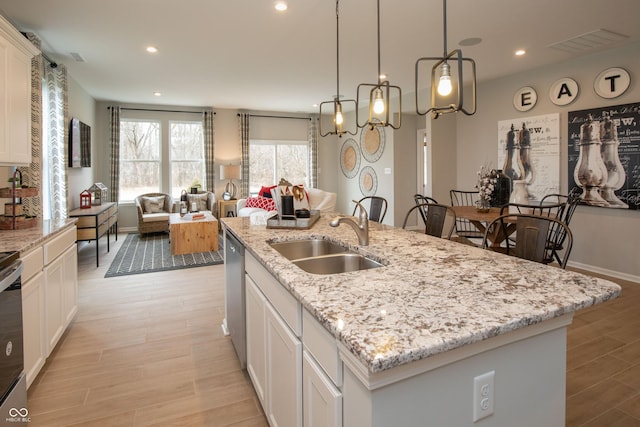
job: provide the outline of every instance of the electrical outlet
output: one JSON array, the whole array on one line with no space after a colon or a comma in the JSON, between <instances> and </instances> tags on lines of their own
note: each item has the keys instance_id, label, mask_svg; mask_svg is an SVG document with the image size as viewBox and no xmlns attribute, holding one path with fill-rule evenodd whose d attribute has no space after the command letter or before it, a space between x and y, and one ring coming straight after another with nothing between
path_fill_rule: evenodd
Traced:
<instances>
[{"instance_id":1,"label":"electrical outlet","mask_svg":"<svg viewBox=\"0 0 640 427\"><path fill-rule=\"evenodd\" d=\"M494 387L494 381L495 371L490 371L474 378L473 403L473 422L476 422L494 413L494 400L495 396Z\"/></svg>"}]
</instances>

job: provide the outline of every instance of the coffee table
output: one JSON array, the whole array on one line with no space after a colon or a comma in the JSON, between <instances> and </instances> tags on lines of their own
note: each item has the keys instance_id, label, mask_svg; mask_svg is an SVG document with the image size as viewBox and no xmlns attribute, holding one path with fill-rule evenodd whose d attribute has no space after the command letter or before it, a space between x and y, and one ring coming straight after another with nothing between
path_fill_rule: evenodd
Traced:
<instances>
[{"instance_id":1,"label":"coffee table","mask_svg":"<svg viewBox=\"0 0 640 427\"><path fill-rule=\"evenodd\" d=\"M177 213L170 214L169 224L170 228L170 247L172 255L177 255L218 250L218 220L209 212L204 212L205 218L196 220L188 219L182 217Z\"/></svg>"}]
</instances>

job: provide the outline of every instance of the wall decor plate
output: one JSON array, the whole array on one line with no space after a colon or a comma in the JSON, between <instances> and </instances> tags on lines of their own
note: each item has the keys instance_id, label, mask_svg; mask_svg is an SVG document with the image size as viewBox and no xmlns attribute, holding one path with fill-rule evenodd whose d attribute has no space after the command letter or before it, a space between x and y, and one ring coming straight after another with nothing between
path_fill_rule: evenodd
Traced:
<instances>
[{"instance_id":1,"label":"wall decor plate","mask_svg":"<svg viewBox=\"0 0 640 427\"><path fill-rule=\"evenodd\" d=\"M609 68L601 72L596 78L594 82L594 91L601 97L607 99L611 99L619 96L626 92L630 85L630 77L628 72L624 68L612 67L614 68Z\"/></svg>"},{"instance_id":2,"label":"wall decor plate","mask_svg":"<svg viewBox=\"0 0 640 427\"><path fill-rule=\"evenodd\" d=\"M551 86L549 93L550 100L556 105L561 106L567 105L573 102L577 98L579 91L578 83L575 80L568 78L562 78L554 82Z\"/></svg>"},{"instance_id":3,"label":"wall decor plate","mask_svg":"<svg viewBox=\"0 0 640 427\"><path fill-rule=\"evenodd\" d=\"M362 168L360 174L359 181L361 193L365 196L372 196L376 194L377 188L377 176L375 170L370 166L366 166Z\"/></svg>"},{"instance_id":4,"label":"wall decor plate","mask_svg":"<svg viewBox=\"0 0 640 427\"><path fill-rule=\"evenodd\" d=\"M361 160L360 151L358 145L354 139L349 138L344 141L341 149L340 160L341 169L344 175L348 178L352 178L357 175L360 165Z\"/></svg>"},{"instance_id":5,"label":"wall decor plate","mask_svg":"<svg viewBox=\"0 0 640 427\"><path fill-rule=\"evenodd\" d=\"M537 93L534 88L527 86L521 88L514 94L513 103L515 109L519 111L524 112L531 110L536 104L537 100Z\"/></svg>"},{"instance_id":6,"label":"wall decor plate","mask_svg":"<svg viewBox=\"0 0 640 427\"><path fill-rule=\"evenodd\" d=\"M372 163L377 161L382 156L385 146L385 133L383 128L376 126L372 129L368 126L363 128L360 135L360 146L362 153L362 155L367 161Z\"/></svg>"}]
</instances>

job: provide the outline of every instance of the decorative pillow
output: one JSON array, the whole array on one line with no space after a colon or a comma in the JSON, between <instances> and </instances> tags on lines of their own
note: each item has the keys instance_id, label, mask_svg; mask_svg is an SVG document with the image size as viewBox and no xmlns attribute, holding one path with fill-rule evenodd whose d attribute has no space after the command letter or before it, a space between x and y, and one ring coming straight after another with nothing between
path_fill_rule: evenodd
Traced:
<instances>
[{"instance_id":1,"label":"decorative pillow","mask_svg":"<svg viewBox=\"0 0 640 427\"><path fill-rule=\"evenodd\" d=\"M143 196L142 198L144 213L155 213L164 212L164 204L165 196Z\"/></svg>"},{"instance_id":2,"label":"decorative pillow","mask_svg":"<svg viewBox=\"0 0 640 427\"><path fill-rule=\"evenodd\" d=\"M272 198L262 197L250 197L246 199L245 207L250 207L264 209L268 211L271 211L276 209L274 200Z\"/></svg>"},{"instance_id":3,"label":"decorative pillow","mask_svg":"<svg viewBox=\"0 0 640 427\"><path fill-rule=\"evenodd\" d=\"M205 211L209 210L207 204L209 194L207 193L203 193L201 194L188 194L187 197L189 209L190 209L193 202L196 202L198 211Z\"/></svg>"},{"instance_id":4,"label":"decorative pillow","mask_svg":"<svg viewBox=\"0 0 640 427\"><path fill-rule=\"evenodd\" d=\"M271 191L271 189L276 188L275 184L274 186L262 186L259 192L258 193L259 196L268 198L272 198Z\"/></svg>"}]
</instances>

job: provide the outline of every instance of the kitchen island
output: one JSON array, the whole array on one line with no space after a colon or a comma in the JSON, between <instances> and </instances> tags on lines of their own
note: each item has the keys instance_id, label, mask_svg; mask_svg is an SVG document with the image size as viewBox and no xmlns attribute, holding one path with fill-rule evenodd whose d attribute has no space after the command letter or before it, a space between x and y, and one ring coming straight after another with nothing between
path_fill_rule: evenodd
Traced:
<instances>
[{"instance_id":1,"label":"kitchen island","mask_svg":"<svg viewBox=\"0 0 640 427\"><path fill-rule=\"evenodd\" d=\"M291 425L307 425L320 418L329 425L361 426L416 425L564 426L566 330L575 311L619 296L620 287L611 282L432 237L370 222L369 246L359 246L355 233L348 226L330 227L328 222L334 215L325 215L309 230L275 230L252 224L250 218L222 218L223 228L237 236L246 249L248 371L270 422L277 425L280 412L289 411ZM384 264L381 268L330 275L317 275L304 272L274 250L268 243L312 237L337 241ZM288 404L279 403L278 394L287 396L283 389L288 381L293 387ZM264 360L250 361L253 349L266 355ZM277 350L277 336L293 344ZM279 359L288 359L277 367Z\"/></svg>"}]
</instances>

